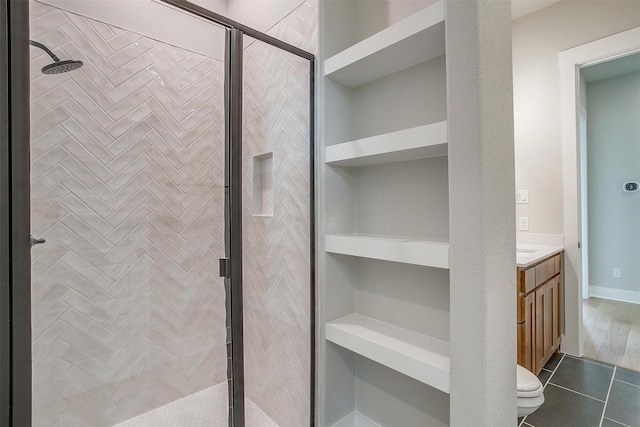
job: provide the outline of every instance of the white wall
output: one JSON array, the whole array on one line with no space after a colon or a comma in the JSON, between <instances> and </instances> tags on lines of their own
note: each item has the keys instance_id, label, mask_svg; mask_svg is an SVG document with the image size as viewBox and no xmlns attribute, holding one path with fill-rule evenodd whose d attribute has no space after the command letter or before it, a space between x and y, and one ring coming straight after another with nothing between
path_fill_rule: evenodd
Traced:
<instances>
[{"instance_id":1,"label":"white wall","mask_svg":"<svg viewBox=\"0 0 640 427\"><path fill-rule=\"evenodd\" d=\"M640 293L640 197L640 193L627 193L622 190L623 181L640 180L640 71L587 84L588 140L588 201L590 246L589 259L590 286L618 289ZM612 278L613 267L622 269L622 278Z\"/></svg>"},{"instance_id":2,"label":"white wall","mask_svg":"<svg viewBox=\"0 0 640 427\"><path fill-rule=\"evenodd\" d=\"M560 74L558 56L560 51L611 35L640 25L640 1L565 1L513 21L513 51L516 182L516 189L529 189L529 204L517 205L517 216L529 216L529 233L563 234L561 126Z\"/></svg>"}]
</instances>

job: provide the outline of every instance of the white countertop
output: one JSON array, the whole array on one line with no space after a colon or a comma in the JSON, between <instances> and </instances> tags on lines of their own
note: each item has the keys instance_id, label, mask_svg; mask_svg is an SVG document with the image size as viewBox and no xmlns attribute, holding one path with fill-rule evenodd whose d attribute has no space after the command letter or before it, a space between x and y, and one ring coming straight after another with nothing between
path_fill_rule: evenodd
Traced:
<instances>
[{"instance_id":1,"label":"white countertop","mask_svg":"<svg viewBox=\"0 0 640 427\"><path fill-rule=\"evenodd\" d=\"M548 245L518 244L517 243L516 263L517 267L526 268L534 264L543 259L556 254L564 250L564 246Z\"/></svg>"}]
</instances>

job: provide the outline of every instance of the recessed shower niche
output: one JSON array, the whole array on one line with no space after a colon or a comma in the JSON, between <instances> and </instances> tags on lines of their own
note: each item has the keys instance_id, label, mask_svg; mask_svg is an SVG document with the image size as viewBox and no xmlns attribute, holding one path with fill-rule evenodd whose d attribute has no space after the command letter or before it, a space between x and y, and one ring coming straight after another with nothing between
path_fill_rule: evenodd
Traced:
<instances>
[{"instance_id":1,"label":"recessed shower niche","mask_svg":"<svg viewBox=\"0 0 640 427\"><path fill-rule=\"evenodd\" d=\"M273 216L273 153L270 152L258 155L253 157L253 215L258 216L269 217Z\"/></svg>"}]
</instances>

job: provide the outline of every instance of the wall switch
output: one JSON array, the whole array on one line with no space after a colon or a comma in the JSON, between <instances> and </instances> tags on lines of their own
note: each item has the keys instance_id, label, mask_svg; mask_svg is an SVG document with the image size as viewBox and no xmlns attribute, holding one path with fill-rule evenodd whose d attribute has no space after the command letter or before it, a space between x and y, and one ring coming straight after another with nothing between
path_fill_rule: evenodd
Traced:
<instances>
[{"instance_id":1,"label":"wall switch","mask_svg":"<svg viewBox=\"0 0 640 427\"><path fill-rule=\"evenodd\" d=\"M527 204L529 203L528 194L528 190L516 190L516 204Z\"/></svg>"},{"instance_id":2,"label":"wall switch","mask_svg":"<svg viewBox=\"0 0 640 427\"><path fill-rule=\"evenodd\" d=\"M621 269L619 268L613 268L613 277L616 278L621 278Z\"/></svg>"},{"instance_id":3,"label":"wall switch","mask_svg":"<svg viewBox=\"0 0 640 427\"><path fill-rule=\"evenodd\" d=\"M519 231L528 231L529 229L529 218L527 217L519 217Z\"/></svg>"}]
</instances>

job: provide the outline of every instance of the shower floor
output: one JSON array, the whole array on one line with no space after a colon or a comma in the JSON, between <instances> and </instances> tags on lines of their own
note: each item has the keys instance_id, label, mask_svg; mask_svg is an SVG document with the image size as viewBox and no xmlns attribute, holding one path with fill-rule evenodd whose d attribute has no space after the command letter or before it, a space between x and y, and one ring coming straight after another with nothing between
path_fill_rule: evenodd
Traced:
<instances>
[{"instance_id":1,"label":"shower floor","mask_svg":"<svg viewBox=\"0 0 640 427\"><path fill-rule=\"evenodd\" d=\"M115 427L228 427L227 383L221 383L143 414L119 424ZM246 423L247 427L278 427L276 423L272 420L256 405L248 399L245 399Z\"/></svg>"}]
</instances>

